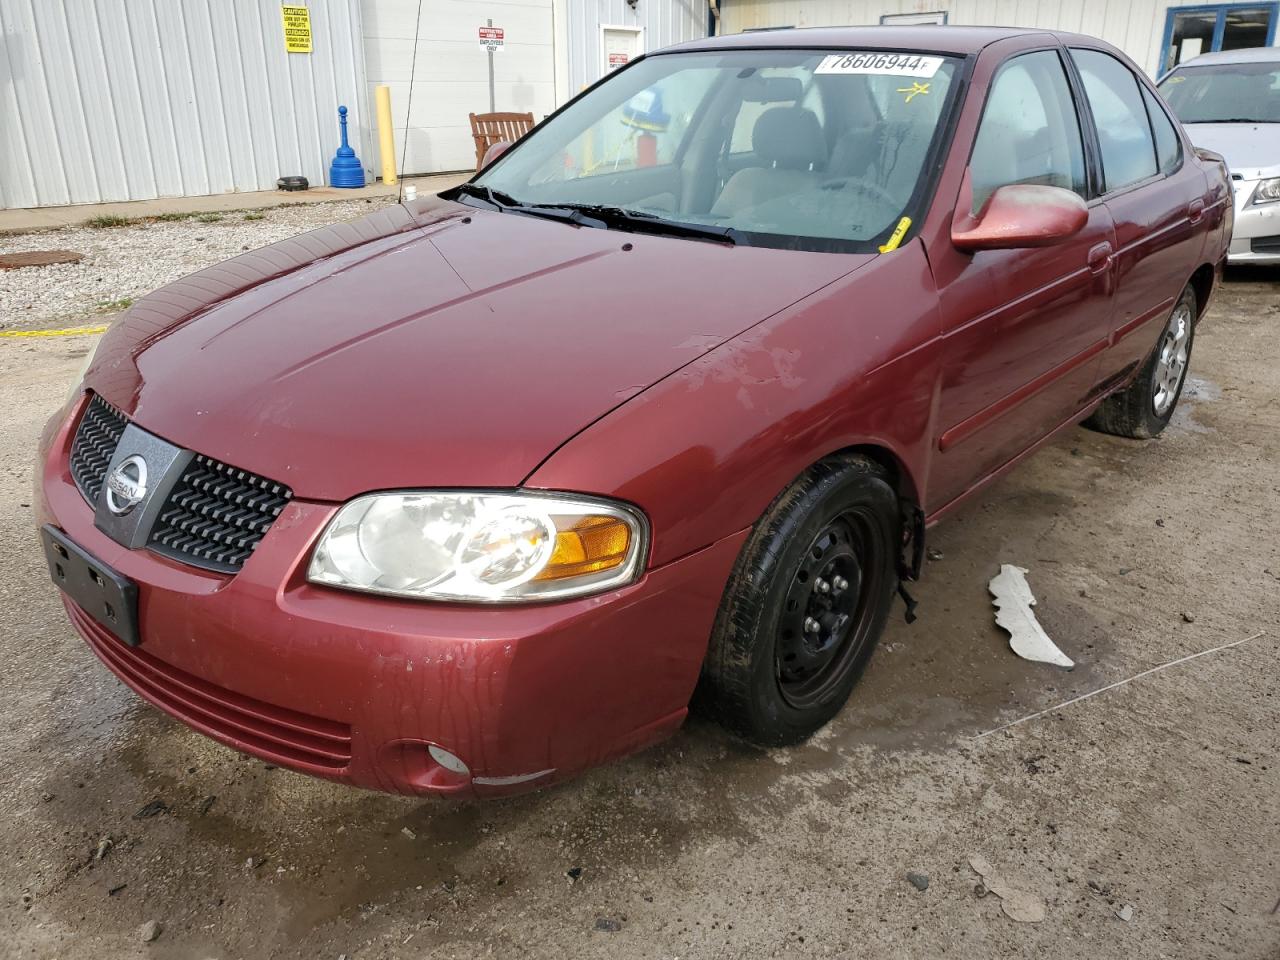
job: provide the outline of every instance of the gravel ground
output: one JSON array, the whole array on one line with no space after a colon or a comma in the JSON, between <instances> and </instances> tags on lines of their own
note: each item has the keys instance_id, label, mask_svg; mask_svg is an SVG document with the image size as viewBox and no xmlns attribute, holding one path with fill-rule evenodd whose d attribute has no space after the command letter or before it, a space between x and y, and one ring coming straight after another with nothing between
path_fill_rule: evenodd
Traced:
<instances>
[{"instance_id":1,"label":"gravel ground","mask_svg":"<svg viewBox=\"0 0 1280 960\"><path fill-rule=\"evenodd\" d=\"M327 958L707 958L1090 958L1094 960L1280 960L1280 438L1280 287L1270 274L1234 274L1196 337L1192 387L1163 437L1141 444L1076 429L973 500L933 532L918 622L909 628L896 615L849 707L807 744L788 750L752 750L696 717L669 743L547 791L484 805L418 801L354 791L270 767L211 743L143 704L105 670L68 625L35 541L30 506L31 456L41 424L58 405L92 337L0 340L0 565L0 650L6 681L0 708L0 956L28 958ZM269 237L260 223L129 229L87 235L122 280L143 260L164 258L167 277ZM1017 659L994 622L986 583L1004 561L1028 567L1041 622L1078 667L1070 672ZM1261 639L1169 669L983 740L973 735L1157 665L1261 632ZM270 215L271 236L351 213L337 205ZM976 896L975 854L991 889L1046 913L1039 923L1012 920L998 895ZM164 249L209 236L197 261ZM86 285L74 310L103 295Z\"/></svg>"},{"instance_id":2,"label":"gravel ground","mask_svg":"<svg viewBox=\"0 0 1280 960\"><path fill-rule=\"evenodd\" d=\"M0 329L29 329L84 324L123 310L127 302L203 267L315 227L360 216L392 200L388 198L363 201L337 201L319 204L286 206L253 211L236 211L168 221L151 220L113 228L72 227L15 235L0 235L0 254L66 248L86 255L80 263L0 271Z\"/></svg>"}]
</instances>

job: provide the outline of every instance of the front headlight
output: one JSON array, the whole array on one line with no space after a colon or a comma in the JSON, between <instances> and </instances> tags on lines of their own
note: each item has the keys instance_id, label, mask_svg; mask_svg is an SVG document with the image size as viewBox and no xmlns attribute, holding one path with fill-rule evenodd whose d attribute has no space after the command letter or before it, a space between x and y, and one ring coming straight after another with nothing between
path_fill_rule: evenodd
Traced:
<instances>
[{"instance_id":1,"label":"front headlight","mask_svg":"<svg viewBox=\"0 0 1280 960\"><path fill-rule=\"evenodd\" d=\"M1280 201L1280 178L1271 178L1260 181L1254 191L1251 202L1253 204L1259 204Z\"/></svg>"},{"instance_id":2,"label":"front headlight","mask_svg":"<svg viewBox=\"0 0 1280 960\"><path fill-rule=\"evenodd\" d=\"M592 593L632 582L639 576L648 539L647 523L638 511L623 505L585 497L521 493L457 492L411 492L367 495L345 504L325 529L314 551L307 576L311 582L350 589L411 598L472 602L505 602L560 598Z\"/></svg>"}]
</instances>

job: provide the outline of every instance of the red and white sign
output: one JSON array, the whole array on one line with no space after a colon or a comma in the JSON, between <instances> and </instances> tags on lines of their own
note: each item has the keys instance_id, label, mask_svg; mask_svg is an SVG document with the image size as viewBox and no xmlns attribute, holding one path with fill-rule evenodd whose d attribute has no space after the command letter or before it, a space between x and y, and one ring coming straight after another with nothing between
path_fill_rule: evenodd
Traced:
<instances>
[{"instance_id":1,"label":"red and white sign","mask_svg":"<svg viewBox=\"0 0 1280 960\"><path fill-rule=\"evenodd\" d=\"M630 61L630 56L624 52L609 52L607 66L610 71L626 65Z\"/></svg>"},{"instance_id":2,"label":"red and white sign","mask_svg":"<svg viewBox=\"0 0 1280 960\"><path fill-rule=\"evenodd\" d=\"M500 27L480 26L478 31L480 50L487 52L502 52L504 47L505 35L504 29Z\"/></svg>"}]
</instances>

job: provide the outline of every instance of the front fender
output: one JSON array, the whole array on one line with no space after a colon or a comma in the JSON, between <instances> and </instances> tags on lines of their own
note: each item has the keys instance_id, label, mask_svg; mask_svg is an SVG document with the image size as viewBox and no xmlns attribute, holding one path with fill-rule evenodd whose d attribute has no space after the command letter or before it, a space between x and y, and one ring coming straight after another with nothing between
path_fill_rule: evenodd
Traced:
<instances>
[{"instance_id":1,"label":"front fender","mask_svg":"<svg viewBox=\"0 0 1280 960\"><path fill-rule=\"evenodd\" d=\"M652 566L660 566L752 525L776 496L813 463L840 449L870 445L889 451L903 467L903 486L914 492L923 508L931 434L937 406L939 316L936 292L922 246L918 239L828 286L699 358L635 397L564 444L524 482L528 487L589 492L625 499L645 510L653 526Z\"/></svg>"}]
</instances>

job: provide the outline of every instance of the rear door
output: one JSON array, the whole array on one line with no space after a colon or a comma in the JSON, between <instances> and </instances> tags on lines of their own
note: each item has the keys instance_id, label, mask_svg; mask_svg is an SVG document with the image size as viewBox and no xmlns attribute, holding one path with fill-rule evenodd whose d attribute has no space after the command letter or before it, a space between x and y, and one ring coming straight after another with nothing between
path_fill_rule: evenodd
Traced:
<instances>
[{"instance_id":1,"label":"rear door","mask_svg":"<svg viewBox=\"0 0 1280 960\"><path fill-rule=\"evenodd\" d=\"M1127 376L1152 350L1175 302L1200 260L1205 234L1201 221L1205 214L1207 183L1197 164L1186 162L1184 143L1159 100L1122 60L1102 50L1074 47L1069 51L1080 80L1097 139L1092 146L1100 162L1103 197L1116 229L1117 294L1109 348L1103 355L1099 389L1104 390Z\"/></svg>"},{"instance_id":2,"label":"rear door","mask_svg":"<svg viewBox=\"0 0 1280 960\"><path fill-rule=\"evenodd\" d=\"M1088 223L1080 233L1050 247L963 253L947 244L934 259L945 329L936 446L929 474L929 502L941 507L1026 450L1084 407L1097 378L1099 354L1107 342L1112 310L1111 255L1114 239L1110 212L1102 202L1090 203ZM975 211L999 185L1026 183L1059 186L1090 197L1084 133L1062 48L1056 46L1013 55L994 74L967 166L973 183Z\"/></svg>"}]
</instances>

